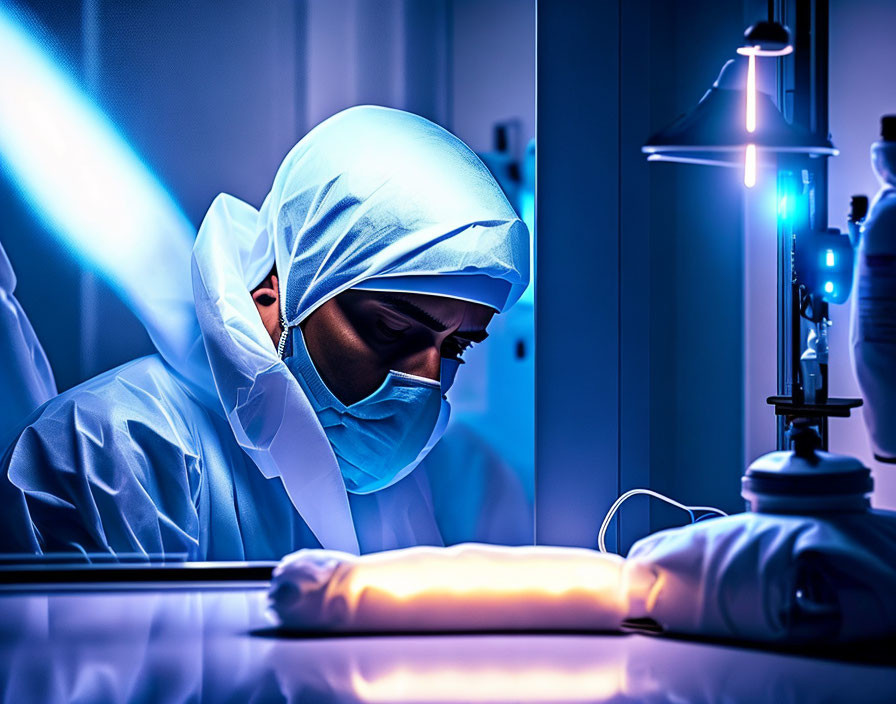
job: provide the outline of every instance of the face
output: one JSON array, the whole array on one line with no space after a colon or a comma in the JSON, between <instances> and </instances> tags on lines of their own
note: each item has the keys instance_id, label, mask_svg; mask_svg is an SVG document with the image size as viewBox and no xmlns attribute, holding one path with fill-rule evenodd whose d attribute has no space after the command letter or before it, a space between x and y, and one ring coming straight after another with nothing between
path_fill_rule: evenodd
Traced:
<instances>
[{"instance_id":1,"label":"face","mask_svg":"<svg viewBox=\"0 0 896 704\"><path fill-rule=\"evenodd\" d=\"M332 299L315 310L301 325L310 356L326 385L343 404L350 405L372 394L382 384L391 369L438 381L442 357L460 359L466 349L488 337L486 329L495 311L483 305L430 295L349 290Z\"/></svg>"}]
</instances>

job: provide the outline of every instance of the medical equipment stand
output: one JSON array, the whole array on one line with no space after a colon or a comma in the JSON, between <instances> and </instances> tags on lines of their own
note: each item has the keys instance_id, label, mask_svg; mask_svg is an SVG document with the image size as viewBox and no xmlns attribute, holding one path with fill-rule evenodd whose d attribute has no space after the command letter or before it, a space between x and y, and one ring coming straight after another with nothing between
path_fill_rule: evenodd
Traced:
<instances>
[{"instance_id":1,"label":"medical equipment stand","mask_svg":"<svg viewBox=\"0 0 896 704\"><path fill-rule=\"evenodd\" d=\"M803 418L818 430L822 449L828 449L828 417L849 417L851 409L862 405L862 400L854 398L829 398L828 393L828 364L826 358L820 361L821 385L814 403L807 403L800 365L809 324L815 325L822 343L826 347L826 329L830 324L828 304L805 290L794 267L795 240L800 232L822 232L827 230L827 160L800 155L779 158L778 194L795 194L793 217L778 217L778 395L767 398L777 414L777 446L779 450L789 449L788 431L796 419ZM778 101L783 113L795 124L813 133L828 134L828 0L780 0L770 4L770 18L793 28L795 49L791 59L782 59L778 65ZM805 315L810 309L812 321Z\"/></svg>"}]
</instances>

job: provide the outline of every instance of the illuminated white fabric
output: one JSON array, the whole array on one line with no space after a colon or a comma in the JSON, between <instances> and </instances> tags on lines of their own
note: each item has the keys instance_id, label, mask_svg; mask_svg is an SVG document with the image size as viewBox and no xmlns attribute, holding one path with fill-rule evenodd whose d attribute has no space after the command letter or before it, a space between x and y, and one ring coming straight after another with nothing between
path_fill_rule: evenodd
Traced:
<instances>
[{"instance_id":1,"label":"illuminated white fabric","mask_svg":"<svg viewBox=\"0 0 896 704\"><path fill-rule=\"evenodd\" d=\"M824 518L745 513L701 522L681 528L659 532L634 544L627 557L626 570L639 574L638 588L627 594L629 618L652 618L665 630L676 633L772 642L817 641L832 643L896 634L896 540L896 514L859 512Z\"/></svg>"},{"instance_id":2,"label":"illuminated white fabric","mask_svg":"<svg viewBox=\"0 0 896 704\"><path fill-rule=\"evenodd\" d=\"M302 550L284 559L274 573L268 599L272 618L286 629L310 631L360 631L617 630L632 624L653 622L660 630L672 633L763 642L848 642L896 634L896 514L869 512L822 518L747 513L704 521L649 536L634 545L627 558L585 549L556 547L502 547L467 544L446 548L415 548L359 557L332 551Z\"/></svg>"},{"instance_id":3,"label":"illuminated white fabric","mask_svg":"<svg viewBox=\"0 0 896 704\"><path fill-rule=\"evenodd\" d=\"M287 557L274 572L270 593L270 606L273 616L284 627L299 630L324 631L454 631L564 629L569 630L617 630L626 612L622 557L582 549L533 546L509 547L464 544L446 548L416 547L357 558L336 551L304 550Z\"/></svg>"}]
</instances>

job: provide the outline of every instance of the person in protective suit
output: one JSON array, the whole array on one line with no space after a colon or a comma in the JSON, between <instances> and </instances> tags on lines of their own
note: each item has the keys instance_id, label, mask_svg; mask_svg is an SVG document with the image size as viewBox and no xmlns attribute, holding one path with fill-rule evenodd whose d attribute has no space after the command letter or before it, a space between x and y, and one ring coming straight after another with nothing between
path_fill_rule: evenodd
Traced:
<instances>
[{"instance_id":1,"label":"person in protective suit","mask_svg":"<svg viewBox=\"0 0 896 704\"><path fill-rule=\"evenodd\" d=\"M420 544L441 545L452 529L451 503L469 515L468 496L435 496L433 486L451 487L453 482L430 482L426 472L414 472L445 431L449 409L446 395L467 347L484 339L490 317L514 305L529 281L529 234L480 160L453 135L421 117L386 108L358 107L339 113L314 129L287 155L260 210L224 193L214 200L199 230L191 260L196 315L195 343L189 363L172 364L162 355L149 355L102 374L48 401L31 416L2 457L0 552L69 552L181 556L193 560L276 559L302 547L322 547L356 554ZM526 505L479 496L474 511L503 511L480 525L505 526L529 516ZM512 480L498 477L486 482L494 493ZM463 539L503 540L495 535L463 535Z\"/></svg>"}]
</instances>

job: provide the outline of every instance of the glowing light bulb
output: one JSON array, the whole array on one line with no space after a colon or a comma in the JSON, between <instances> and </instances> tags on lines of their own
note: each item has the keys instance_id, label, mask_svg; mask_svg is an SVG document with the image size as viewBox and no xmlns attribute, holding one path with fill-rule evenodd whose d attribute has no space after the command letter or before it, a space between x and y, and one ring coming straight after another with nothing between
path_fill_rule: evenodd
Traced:
<instances>
[{"instance_id":1,"label":"glowing light bulb","mask_svg":"<svg viewBox=\"0 0 896 704\"><path fill-rule=\"evenodd\" d=\"M756 129L756 55L751 53L748 58L748 67L746 97L746 129L748 133L754 133Z\"/></svg>"},{"instance_id":2,"label":"glowing light bulb","mask_svg":"<svg viewBox=\"0 0 896 704\"><path fill-rule=\"evenodd\" d=\"M756 146L753 144L748 144L745 153L744 176L744 184L747 188L751 188L755 186L757 177L756 150Z\"/></svg>"}]
</instances>

